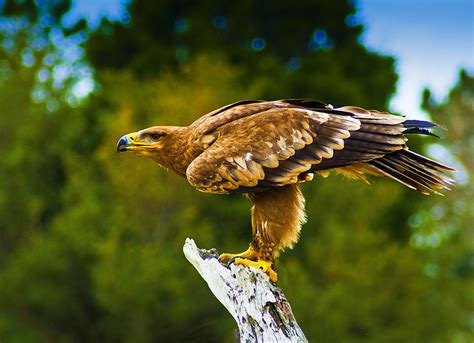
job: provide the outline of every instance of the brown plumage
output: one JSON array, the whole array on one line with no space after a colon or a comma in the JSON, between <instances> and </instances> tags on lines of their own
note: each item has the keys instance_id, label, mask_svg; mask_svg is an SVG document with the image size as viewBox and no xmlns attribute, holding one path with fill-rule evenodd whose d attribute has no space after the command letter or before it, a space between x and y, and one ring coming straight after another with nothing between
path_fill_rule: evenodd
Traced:
<instances>
[{"instance_id":1,"label":"brown plumage","mask_svg":"<svg viewBox=\"0 0 474 343\"><path fill-rule=\"evenodd\" d=\"M245 193L252 203L252 227L254 238L248 250L240 254L222 254L220 260L263 268L273 282L277 277L272 268L272 264L282 249L290 247L297 242L301 225L305 220L303 196L297 184L312 180L314 174L326 175L331 170L366 182L366 174L391 178L424 194L437 193L454 182L443 173L453 169L410 151L406 145L406 134L431 134L428 130L438 126L426 121L408 120L404 117L350 106L337 108L318 102L299 100L281 100L277 101L243 101L226 106L203 116L187 127L153 127L123 136L117 144L117 151L131 151L154 160L160 165L186 178L193 187L200 191L219 194Z\"/></svg>"}]
</instances>

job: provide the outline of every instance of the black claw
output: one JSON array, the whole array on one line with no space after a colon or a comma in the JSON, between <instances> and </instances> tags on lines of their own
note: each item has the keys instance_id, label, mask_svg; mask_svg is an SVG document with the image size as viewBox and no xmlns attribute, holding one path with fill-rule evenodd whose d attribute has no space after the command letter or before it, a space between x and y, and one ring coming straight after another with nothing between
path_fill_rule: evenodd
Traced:
<instances>
[{"instance_id":1,"label":"black claw","mask_svg":"<svg viewBox=\"0 0 474 343\"><path fill-rule=\"evenodd\" d=\"M226 264L226 265L230 262L225 263L223 259L222 260L220 256L219 255L218 260L221 264ZM230 260L229 261L233 260L235 257Z\"/></svg>"},{"instance_id":2,"label":"black claw","mask_svg":"<svg viewBox=\"0 0 474 343\"><path fill-rule=\"evenodd\" d=\"M235 260L239 258L243 259L243 257L239 256L234 256L234 257L230 259L227 263L227 268L229 268L231 264L233 264Z\"/></svg>"}]
</instances>

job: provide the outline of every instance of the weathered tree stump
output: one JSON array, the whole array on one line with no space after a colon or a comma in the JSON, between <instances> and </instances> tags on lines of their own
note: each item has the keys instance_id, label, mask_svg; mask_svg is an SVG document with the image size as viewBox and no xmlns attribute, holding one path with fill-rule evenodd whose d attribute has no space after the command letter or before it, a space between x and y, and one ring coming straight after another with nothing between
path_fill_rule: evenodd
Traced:
<instances>
[{"instance_id":1,"label":"weathered tree stump","mask_svg":"<svg viewBox=\"0 0 474 343\"><path fill-rule=\"evenodd\" d=\"M207 283L212 292L234 318L238 326L238 341L243 342L308 342L294 317L290 306L281 290L270 282L268 276L261 271L254 268L247 268L237 265L224 266L218 260L218 252L214 249L209 250L199 249L193 240L188 238L185 243L183 249L185 256Z\"/></svg>"}]
</instances>

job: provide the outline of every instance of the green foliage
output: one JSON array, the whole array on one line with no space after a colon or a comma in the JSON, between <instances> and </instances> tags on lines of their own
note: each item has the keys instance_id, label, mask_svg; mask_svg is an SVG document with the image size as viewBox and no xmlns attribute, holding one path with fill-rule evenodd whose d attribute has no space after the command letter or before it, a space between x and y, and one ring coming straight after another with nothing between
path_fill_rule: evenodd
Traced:
<instances>
[{"instance_id":1,"label":"green foliage","mask_svg":"<svg viewBox=\"0 0 474 343\"><path fill-rule=\"evenodd\" d=\"M356 104L383 109L395 86L392 60L369 52L356 41L360 28L344 26L344 20L354 9L344 1L319 3L312 13L302 2L282 22L268 16L269 37L282 35L281 40L268 38L261 55L242 45L249 37L260 34L262 18L250 16L252 2L225 5L230 33L215 32L206 13L212 2L186 7L169 2L137 1L131 5L131 26L114 26L106 38L104 25L90 44L108 49L109 63L92 56L101 88L77 108L68 107L67 87L58 91L59 106L52 110L31 96L40 66L25 67L14 63L17 51L0 59L9 61L8 77L0 80L0 153L3 161L0 170L0 338L10 342L128 341L133 342L172 341L215 342L234 341L232 319L182 255L181 248L185 238L191 235L202 247L218 247L223 253L245 250L250 238L249 202L241 196L215 196L195 192L184 180L156 167L151 161L115 152L115 143L122 134L152 125L185 125L210 110L240 99L272 97L309 97L341 104ZM390 181L374 180L371 187L332 176L327 179L319 178L303 187L307 200L308 222L303 228L301 242L278 260L280 285L286 292L298 320L310 341L373 342L469 342L473 337L472 325L474 277L472 266L472 187L468 182L442 198L425 198ZM426 107L437 121L450 128L447 144L470 178L473 173L468 145L473 136L466 122L472 112L473 78L465 74L446 102L438 105L427 96ZM335 43L331 49L301 53L302 68L291 71L281 64L307 40L315 28L322 28ZM168 42L165 37L175 30L175 21L185 15L189 20L189 31L184 31L183 40L193 49L187 60L177 61L174 55L175 41ZM236 29L231 24L244 13L249 19ZM444 237L435 245L428 244L433 233ZM133 40L133 44L124 49L124 39ZM225 14L221 8L211 15ZM221 43L228 33L228 45ZM296 26L296 31L281 29ZM200 45L198 37L207 37Z\"/></svg>"},{"instance_id":2,"label":"green foliage","mask_svg":"<svg viewBox=\"0 0 474 343\"><path fill-rule=\"evenodd\" d=\"M317 1L305 0L292 3L290 9L286 1L262 1L248 0L235 2L206 0L192 4L182 1L166 0L152 1L136 0L129 5L131 20L126 23L114 23L104 20L96 33L92 35L86 46L90 60L97 69L126 69L141 77L152 77L164 70L174 70L203 52L216 52L227 57L232 64L241 67L242 73L239 86L244 88L256 83L263 85L260 96L264 98L299 98L328 99L337 104L357 101L359 105L374 108L384 108L390 95L395 89L396 76L393 70L393 59L370 52L358 43L358 37L362 30L362 25L345 25L355 11L354 5L345 0L329 1Z\"/></svg>"},{"instance_id":3,"label":"green foliage","mask_svg":"<svg viewBox=\"0 0 474 343\"><path fill-rule=\"evenodd\" d=\"M428 111L436 121L441 123L450 130L443 133L444 139L437 144L430 147L430 151L442 158L450 152L452 156L448 156L457 167L457 178L460 184L453 191L448 193L446 201L440 201L436 198L431 204L430 214L420 212L418 225L422 232L427 230L432 233L439 233L441 240L457 237L471 241L474 234L472 223L474 219L474 186L472 179L474 172L474 133L472 129L474 122L474 75L468 75L466 71L461 70L458 84L453 88L444 102L440 103L433 99L428 89L424 91L423 107ZM470 258L474 256L471 251Z\"/></svg>"},{"instance_id":4,"label":"green foliage","mask_svg":"<svg viewBox=\"0 0 474 343\"><path fill-rule=\"evenodd\" d=\"M141 75L152 75L163 68L175 66L204 51L216 51L223 52L231 58L232 63L243 65L247 68L258 69L261 61L276 57L280 63L286 63L290 58L305 55L314 55L315 51L328 49L333 46L353 46L362 26L348 27L345 23L346 17L355 11L354 6L344 0L329 2L316 2L305 0L293 3L289 10L287 2L278 2L246 0L238 2L220 2L209 0L193 3L166 0L148 1L139 0L129 3L130 22L122 23L112 23L107 20L103 21L98 31L87 44L89 55L93 64L99 68L127 68ZM321 32L312 46L310 43L315 29ZM130 47L124 50L124 46Z\"/></svg>"}]
</instances>

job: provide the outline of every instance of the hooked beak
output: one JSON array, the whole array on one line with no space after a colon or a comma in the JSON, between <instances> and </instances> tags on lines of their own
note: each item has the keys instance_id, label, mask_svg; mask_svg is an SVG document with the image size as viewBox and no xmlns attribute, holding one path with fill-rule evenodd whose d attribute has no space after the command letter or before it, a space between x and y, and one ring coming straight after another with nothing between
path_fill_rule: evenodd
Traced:
<instances>
[{"instance_id":1,"label":"hooked beak","mask_svg":"<svg viewBox=\"0 0 474 343\"><path fill-rule=\"evenodd\" d=\"M117 145L117 153L129 151L128 150L135 144L137 137L137 133L135 132L133 133L127 134L123 136L118 140Z\"/></svg>"}]
</instances>

